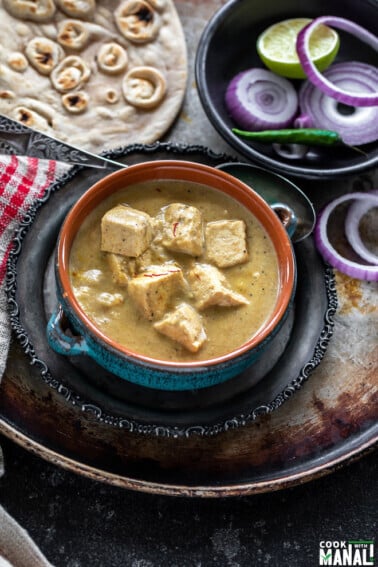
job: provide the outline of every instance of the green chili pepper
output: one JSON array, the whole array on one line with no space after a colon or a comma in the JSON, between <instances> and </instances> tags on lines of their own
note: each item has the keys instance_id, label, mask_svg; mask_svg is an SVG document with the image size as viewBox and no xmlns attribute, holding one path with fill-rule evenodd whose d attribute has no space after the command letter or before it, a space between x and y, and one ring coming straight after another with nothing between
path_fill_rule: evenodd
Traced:
<instances>
[{"instance_id":1,"label":"green chili pepper","mask_svg":"<svg viewBox=\"0 0 378 567\"><path fill-rule=\"evenodd\" d=\"M342 143L342 140L338 133L333 131L312 128L290 129L255 131L244 131L233 127L232 131L241 137L250 140L265 143L296 143L310 145L333 145L337 143Z\"/></svg>"}]
</instances>

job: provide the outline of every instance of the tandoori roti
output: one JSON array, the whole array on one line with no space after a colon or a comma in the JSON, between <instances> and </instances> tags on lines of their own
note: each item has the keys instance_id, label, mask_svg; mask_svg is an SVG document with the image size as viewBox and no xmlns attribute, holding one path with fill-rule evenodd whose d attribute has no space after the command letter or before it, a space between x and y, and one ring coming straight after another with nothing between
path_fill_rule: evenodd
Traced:
<instances>
[{"instance_id":1,"label":"tandoori roti","mask_svg":"<svg viewBox=\"0 0 378 567\"><path fill-rule=\"evenodd\" d=\"M0 113L42 132L95 153L133 143L152 143L162 136L177 116L185 94L187 75L187 56L185 40L179 18L172 0L0 0Z\"/></svg>"}]
</instances>

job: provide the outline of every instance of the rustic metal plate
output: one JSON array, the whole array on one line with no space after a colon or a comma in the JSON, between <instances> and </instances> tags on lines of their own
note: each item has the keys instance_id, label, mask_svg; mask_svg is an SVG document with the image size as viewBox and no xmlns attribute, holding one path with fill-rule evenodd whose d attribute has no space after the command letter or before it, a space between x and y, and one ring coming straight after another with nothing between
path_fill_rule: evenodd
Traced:
<instances>
[{"instance_id":1,"label":"rustic metal plate","mask_svg":"<svg viewBox=\"0 0 378 567\"><path fill-rule=\"evenodd\" d=\"M194 434L188 436L158 428L151 436L151 425L141 426L139 431L130 431L125 422L113 422L110 412L99 413L96 404L83 404L83 400L63 384L66 376L47 375L42 353L37 357L27 336L19 329L19 340L13 342L1 390L0 407L0 431L30 450L66 468L93 478L132 489L173 495L208 496L222 496L275 490L296 483L306 481L332 470L338 465L370 449L377 438L376 406L374 400L376 384L371 363L363 379L355 382L353 374L345 373L346 365L333 350L334 338L328 345L329 329L314 351L313 356L322 358L327 347L327 352L321 363L304 367L301 383L311 371L311 379L298 392L294 383L284 390L285 404L277 411L266 413L236 429L232 420L216 435L210 429L208 435ZM346 328L342 312L336 324L338 352L342 343L349 339L350 329ZM42 304L46 292L42 288L34 292L24 310L25 319L36 302ZM146 152L150 159L153 154L160 158L157 146L134 148L133 157L125 156L128 162ZM21 228L19 243L25 238L34 220L32 215ZM292 348L299 357L304 345L300 333ZM312 277L312 260L306 266L308 283ZM36 253L31 260L36 271L41 260ZM186 148L192 160L200 148ZM92 184L94 172L87 172L85 183ZM47 246L44 262L48 263L51 248ZM14 274L8 273L8 286L12 287ZM67 184L60 194L69 197L69 188ZM342 298L344 309L346 292L344 283ZM218 161L210 152L205 159ZM354 361L348 360L348 368L353 370ZM335 307L331 305L331 326ZM41 206L41 212L48 209L46 205ZM30 248L38 251L38 245ZM17 311L11 317L18 317Z\"/></svg>"},{"instance_id":2,"label":"rustic metal plate","mask_svg":"<svg viewBox=\"0 0 378 567\"><path fill-rule=\"evenodd\" d=\"M129 432L98 421L91 407L87 407L85 417L58 391L59 381L54 380L49 388L41 378L41 368L38 362L32 364L19 341L13 341L0 392L0 431L18 444L47 460L79 474L129 489L176 496L222 497L272 491L308 481L329 473L372 450L378 441L377 370L377 343L373 333L377 286L355 281L336 273L336 284L339 306L335 316L334 333L321 364L315 368L310 380L279 409L243 427L210 437L170 438L148 436ZM180 142L199 140L216 151L230 153L230 148L209 124L199 101L195 79L188 81L188 88L182 112L169 134L169 140ZM224 4L225 0L202 2L195 0L175 0L185 32L189 54L189 71L192 76L195 52L202 30L214 12ZM347 191L372 189L377 182L367 176L337 180L331 184L301 180L297 182L318 208L331 198ZM88 185L92 182L92 172L88 171Z\"/></svg>"}]
</instances>

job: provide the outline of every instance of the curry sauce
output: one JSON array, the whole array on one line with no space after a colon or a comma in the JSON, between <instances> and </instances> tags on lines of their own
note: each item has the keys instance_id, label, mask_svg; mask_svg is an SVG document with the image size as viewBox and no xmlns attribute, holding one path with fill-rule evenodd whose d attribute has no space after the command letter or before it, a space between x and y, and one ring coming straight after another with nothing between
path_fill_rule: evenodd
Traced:
<instances>
[{"instance_id":1,"label":"curry sauce","mask_svg":"<svg viewBox=\"0 0 378 567\"><path fill-rule=\"evenodd\" d=\"M74 240L70 255L70 278L75 297L88 318L92 320L102 333L127 349L156 359L185 362L208 359L223 355L241 345L253 336L269 317L277 301L279 280L277 256L273 245L264 228L251 212L231 197L200 184L169 180L145 182L130 186L111 195L92 211L82 224ZM128 247L126 255L118 248L112 253L112 243L104 245L103 220L110 211L117 209L121 205L127 207L135 218L140 211L142 220L150 218L152 229L143 231L145 241L137 243L135 252ZM160 298L153 303L153 294Z\"/></svg>"}]
</instances>

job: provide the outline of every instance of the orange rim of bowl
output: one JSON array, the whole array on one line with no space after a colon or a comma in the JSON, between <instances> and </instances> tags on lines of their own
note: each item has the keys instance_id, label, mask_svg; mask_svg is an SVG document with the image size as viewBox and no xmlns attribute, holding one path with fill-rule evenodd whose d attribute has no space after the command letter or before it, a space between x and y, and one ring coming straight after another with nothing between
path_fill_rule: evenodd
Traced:
<instances>
[{"instance_id":1,"label":"orange rim of bowl","mask_svg":"<svg viewBox=\"0 0 378 567\"><path fill-rule=\"evenodd\" d=\"M60 231L57 254L57 270L64 298L82 323L94 336L115 350L142 363L158 366L175 367L183 370L216 365L233 359L260 345L273 331L283 317L289 305L294 290L296 273L294 254L290 240L280 220L262 197L241 181L227 173L209 166L194 162L170 160L163 160L136 164L110 174L100 180L90 187L74 205L68 213ZM179 180L198 183L223 192L239 201L243 205L257 218L267 232L273 243L278 258L279 270L279 287L275 308L267 320L251 338L237 348L223 355L209 359L188 362L172 361L150 357L131 350L105 335L88 317L80 306L73 293L69 275L69 261L72 244L84 218L106 197L133 184L152 180L163 182L165 180Z\"/></svg>"}]
</instances>

